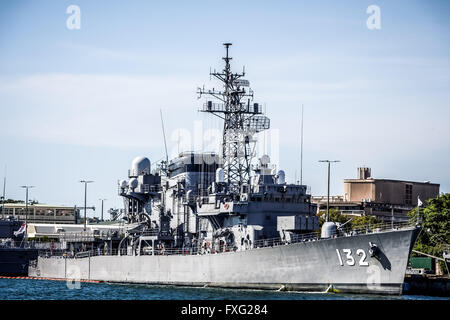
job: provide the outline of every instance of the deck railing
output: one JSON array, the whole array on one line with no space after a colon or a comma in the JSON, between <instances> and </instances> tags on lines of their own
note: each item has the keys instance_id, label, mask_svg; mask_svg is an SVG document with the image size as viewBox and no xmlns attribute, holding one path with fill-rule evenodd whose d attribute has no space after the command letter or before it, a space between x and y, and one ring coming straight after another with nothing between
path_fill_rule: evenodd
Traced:
<instances>
[{"instance_id":1,"label":"deck railing","mask_svg":"<svg viewBox=\"0 0 450 320\"><path fill-rule=\"evenodd\" d=\"M410 227L413 225L409 222L398 222L393 224L391 223L368 224L357 228L353 228L346 226L336 229L336 231L330 234L330 238L345 237L359 235L363 234L384 232L394 230L398 230ZM261 239L254 242L254 247L258 248L262 247L282 245L293 243L313 241L324 240L329 238L321 238L320 232L311 232L313 233L297 234L293 234L289 237L282 238L280 237L265 239Z\"/></svg>"},{"instance_id":2,"label":"deck railing","mask_svg":"<svg viewBox=\"0 0 450 320\"><path fill-rule=\"evenodd\" d=\"M238 247L234 245L229 246L225 245L215 246L206 245L183 248L171 248L155 245L155 248L147 247L142 247L139 253L137 247L129 251L125 247L119 250L115 249L105 249L99 248L77 252L53 248L52 250L44 249L39 251L39 255L45 257L74 258L76 259L97 256L128 255L189 255L212 254L249 250L267 247L273 247L290 244L314 241L323 241L332 238L336 238L353 236L365 234L385 232L395 230L400 230L412 227L413 224L406 222L399 222L394 224L390 223L368 224L358 228L339 228L327 238L322 238L318 232L314 232L305 234L291 234L290 236L282 238L280 237L256 240L253 243L247 239L242 249L238 249Z\"/></svg>"}]
</instances>

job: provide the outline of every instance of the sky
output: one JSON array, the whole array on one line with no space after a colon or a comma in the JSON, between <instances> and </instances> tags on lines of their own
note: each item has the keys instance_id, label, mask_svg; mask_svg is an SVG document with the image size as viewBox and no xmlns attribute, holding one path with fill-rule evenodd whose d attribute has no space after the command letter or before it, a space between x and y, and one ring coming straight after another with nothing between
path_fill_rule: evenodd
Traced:
<instances>
[{"instance_id":1,"label":"sky","mask_svg":"<svg viewBox=\"0 0 450 320\"><path fill-rule=\"evenodd\" d=\"M74 206L84 204L84 187L78 180L95 180L88 187L88 205L98 207L90 216L99 216L100 198L106 198L105 208L121 208L123 204L117 193L117 180L125 178L134 157L145 156L155 163L165 157L160 115L162 111L170 157L183 150L208 151L208 130L221 128L221 121L198 111L205 101L196 95L197 87L219 88L221 84L209 79L210 68L220 70L223 66L224 42L231 42L232 69L239 73L243 66L255 95L255 102L262 104L271 120L271 131L259 137L271 146L258 149L259 154L270 151L272 159L286 172L288 183L298 180L300 175L301 105L304 105L303 158L303 183L309 186L312 195L327 195L327 167L317 160L328 159L342 161L331 166L331 194L343 195L343 179L356 178L357 167L364 166L372 167L372 177L439 183L441 192L450 192L450 40L450 3L446 1L226 1L36 1L0 1L0 177L6 176L6 198L25 199L25 192L20 185L33 185L29 197L43 203ZM80 7L80 29L69 28L73 11L66 12L71 4ZM369 29L367 24L374 12L366 10L373 4L379 8L379 28Z\"/></svg>"}]
</instances>

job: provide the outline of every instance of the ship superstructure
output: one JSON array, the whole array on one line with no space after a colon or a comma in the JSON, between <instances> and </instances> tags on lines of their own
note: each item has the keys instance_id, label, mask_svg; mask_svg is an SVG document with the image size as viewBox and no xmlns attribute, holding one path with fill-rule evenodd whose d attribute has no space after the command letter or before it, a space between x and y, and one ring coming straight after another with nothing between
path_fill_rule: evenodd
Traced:
<instances>
[{"instance_id":1,"label":"ship superstructure","mask_svg":"<svg viewBox=\"0 0 450 320\"><path fill-rule=\"evenodd\" d=\"M269 155L264 155L258 159L256 164L252 164L256 134L270 128L270 120L263 113L262 109L258 103L253 102L253 92L249 87L249 81L242 78L246 72L238 74L231 71L229 51L230 43L225 43L226 52L224 69L220 72L215 71L210 74L223 83L223 90L213 90L198 89L199 97L204 95L219 101L207 100L200 110L220 117L224 120L222 154L185 152L169 162L160 164L151 172L151 164L149 158L141 157L134 159L127 179L119 182L120 195L125 198L126 221L140 223L140 227L130 230L130 238L122 244L137 248L136 242L140 241L132 231L151 233L155 235L153 239L156 245L162 245L166 248L184 248L197 249L203 247L208 243L211 250L242 250L256 241L280 236L289 238L293 234L311 233L319 227L315 204L310 203L311 198L305 185L287 184L284 170L277 170L276 165L271 165Z\"/></svg>"}]
</instances>

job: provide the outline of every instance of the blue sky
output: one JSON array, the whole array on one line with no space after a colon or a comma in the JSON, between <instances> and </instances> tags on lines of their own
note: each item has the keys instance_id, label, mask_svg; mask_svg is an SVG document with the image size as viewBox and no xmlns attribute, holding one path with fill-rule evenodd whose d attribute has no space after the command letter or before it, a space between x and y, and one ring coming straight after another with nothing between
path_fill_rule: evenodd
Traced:
<instances>
[{"instance_id":1,"label":"blue sky","mask_svg":"<svg viewBox=\"0 0 450 320\"><path fill-rule=\"evenodd\" d=\"M237 72L244 66L258 102L265 104L272 128L279 133L279 164L287 173L288 182L300 173L300 105L305 105L303 182L310 186L313 195L326 195L326 167L317 161L321 159L340 159L340 163L333 166L331 193L343 194L343 179L356 177L356 168L363 165L370 166L374 177L421 181L428 180L441 184L441 191L450 192L450 125L450 38L449 3L445 1L226 1L192 1L0 1L0 173L7 166L7 198L24 199L23 184L35 185L29 196L45 203L72 205L83 203L84 190L78 179L96 180L89 186L88 205L100 206L99 198L107 198L106 207L120 207L122 203L117 194L117 179L124 179L133 157L141 155L147 156L154 162L165 156L158 110L163 110L170 151L177 152L176 130L181 129L193 132L197 121L201 121L205 129L221 126L219 121L197 112L203 100L197 100L196 88L204 84L209 87L218 85L209 79L209 68L222 68L223 42L232 42L232 65ZM66 8L73 3L81 8L81 30L68 30ZM368 30L366 8L376 4L381 9L381 30Z\"/></svg>"}]
</instances>

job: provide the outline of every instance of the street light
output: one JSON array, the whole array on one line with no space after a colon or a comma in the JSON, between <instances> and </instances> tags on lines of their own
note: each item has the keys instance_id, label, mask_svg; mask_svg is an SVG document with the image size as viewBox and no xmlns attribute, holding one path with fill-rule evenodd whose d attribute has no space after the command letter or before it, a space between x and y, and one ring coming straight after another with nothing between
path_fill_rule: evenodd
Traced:
<instances>
[{"instance_id":1,"label":"street light","mask_svg":"<svg viewBox=\"0 0 450 320\"><path fill-rule=\"evenodd\" d=\"M87 219L86 214L87 210L86 205L87 189L87 184L90 183L95 182L93 181L80 180L79 182L84 183L85 185L85 192L84 209L84 231L86 231L86 223Z\"/></svg>"},{"instance_id":2,"label":"street light","mask_svg":"<svg viewBox=\"0 0 450 320\"><path fill-rule=\"evenodd\" d=\"M25 223L27 223L28 211L28 189L33 188L35 187L33 186L21 186L21 188L25 188L26 190L26 200L25 202L26 206L26 210Z\"/></svg>"},{"instance_id":3,"label":"street light","mask_svg":"<svg viewBox=\"0 0 450 320\"><path fill-rule=\"evenodd\" d=\"M333 163L340 162L340 160L319 160L319 162L327 162L328 164L328 185L327 202L327 207L326 218L326 222L330 221L329 220L329 203L330 185L330 163L335 162Z\"/></svg>"},{"instance_id":4,"label":"street light","mask_svg":"<svg viewBox=\"0 0 450 320\"><path fill-rule=\"evenodd\" d=\"M101 221L103 221L103 205L105 200L108 200L106 199L98 199L102 202L101 211Z\"/></svg>"}]
</instances>

